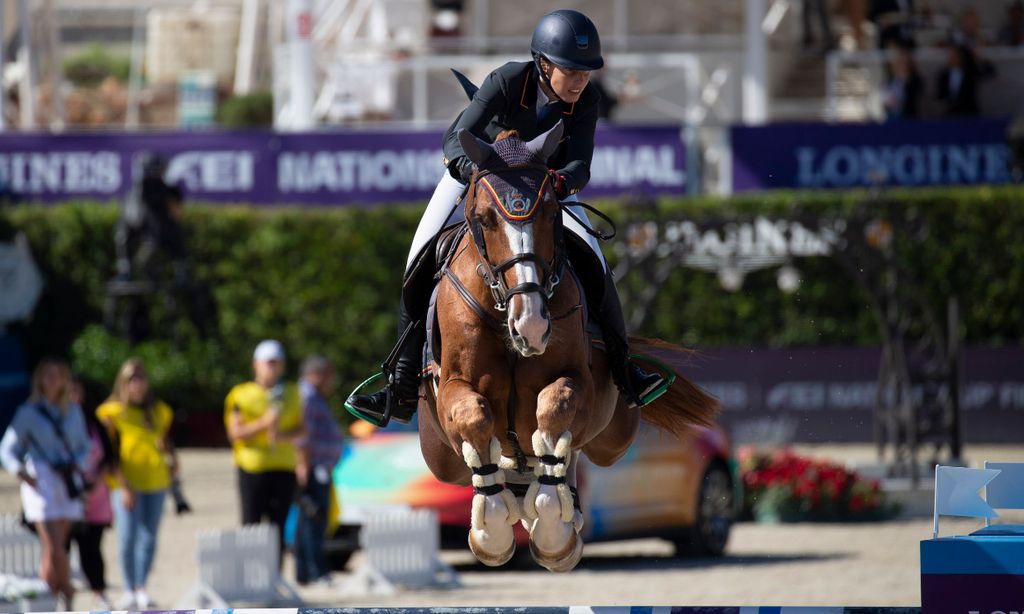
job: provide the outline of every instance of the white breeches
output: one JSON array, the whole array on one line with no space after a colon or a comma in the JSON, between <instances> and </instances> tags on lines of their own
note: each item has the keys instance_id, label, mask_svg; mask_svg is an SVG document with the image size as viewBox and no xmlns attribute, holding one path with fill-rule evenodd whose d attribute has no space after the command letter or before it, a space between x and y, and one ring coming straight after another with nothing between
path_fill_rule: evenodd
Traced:
<instances>
[{"instance_id":1,"label":"white breeches","mask_svg":"<svg viewBox=\"0 0 1024 614\"><path fill-rule=\"evenodd\" d=\"M465 187L445 170L431 198L416 230L407 261L407 269L421 249L444 227L464 220L464 208L455 206ZM605 259L596 238L589 234L580 223L567 213L563 212L563 223L566 230L583 239L599 259L603 268L608 269ZM586 211L583 207L569 204L568 208L591 228ZM578 201L575 194L562 201L565 203Z\"/></svg>"}]
</instances>

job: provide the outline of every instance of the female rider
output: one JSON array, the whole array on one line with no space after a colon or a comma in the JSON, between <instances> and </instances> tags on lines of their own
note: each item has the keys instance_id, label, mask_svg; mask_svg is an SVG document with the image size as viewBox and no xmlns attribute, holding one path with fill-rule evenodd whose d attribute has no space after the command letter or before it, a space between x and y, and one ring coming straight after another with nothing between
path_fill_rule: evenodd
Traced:
<instances>
[{"instance_id":1,"label":"female rider","mask_svg":"<svg viewBox=\"0 0 1024 614\"><path fill-rule=\"evenodd\" d=\"M589 181L600 95L589 85L590 73L604 66L597 29L590 19L576 10L556 10L542 17L534 31L531 42L532 62L510 62L492 72L445 134L443 146L447 170L436 188L417 229L408 259L400 315L400 332L415 323L396 365L390 407L387 387L369 395L351 395L348 404L383 425L391 418L407 422L416 411L427 303L435 267L422 265L421 259L432 263L433 241L446 222L457 222L462 210L451 213L476 168L459 145L458 132L462 128L491 143L500 131L514 128L524 140L530 140L550 129L561 119L564 127L564 141L546 163L556 172L555 193L561 201L576 202L576 195ZM570 241L570 254L575 265L583 259L573 253L573 247L586 243L602 267L596 275L582 276L591 313L601 325L609 364L618 387L631 405L641 406L645 396L661 384L661 375L646 372L629 361L627 334L617 292L601 251L594 237L570 215L563 215L564 226L576 240ZM582 207L569 205L579 220L588 220Z\"/></svg>"}]
</instances>

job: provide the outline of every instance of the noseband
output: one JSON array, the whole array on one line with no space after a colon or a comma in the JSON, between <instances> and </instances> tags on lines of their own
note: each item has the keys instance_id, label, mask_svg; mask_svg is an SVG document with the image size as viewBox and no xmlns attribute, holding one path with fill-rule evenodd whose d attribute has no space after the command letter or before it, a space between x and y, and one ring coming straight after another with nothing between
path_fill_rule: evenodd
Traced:
<instances>
[{"instance_id":1,"label":"noseband","mask_svg":"<svg viewBox=\"0 0 1024 614\"><path fill-rule=\"evenodd\" d=\"M478 259L477 271L484 280L494 299L494 307L497 311L504 312L515 295L535 292L539 294L546 307L561 279L566 260L561 214L555 215L554 228L555 251L551 262L549 263L533 252L518 254L496 265L490 261L482 227L479 219L467 217L467 224L477 251ZM538 193L537 209L546 190L552 190L550 179L552 173L546 166L539 164L523 164L479 171L473 181L474 187L478 189L482 178L488 175L497 175L511 171L534 170L543 171L546 176ZM541 283L533 282L522 282L509 289L503 275L506 271L518 264L527 262L534 263L542 272ZM532 213L522 218L527 221L533 217Z\"/></svg>"}]
</instances>

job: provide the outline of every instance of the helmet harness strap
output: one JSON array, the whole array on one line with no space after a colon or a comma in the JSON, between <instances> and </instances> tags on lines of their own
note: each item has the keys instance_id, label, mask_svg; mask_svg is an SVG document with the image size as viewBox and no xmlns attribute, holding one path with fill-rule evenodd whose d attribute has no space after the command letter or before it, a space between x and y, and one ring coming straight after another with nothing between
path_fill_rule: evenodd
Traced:
<instances>
[{"instance_id":1,"label":"helmet harness strap","mask_svg":"<svg viewBox=\"0 0 1024 614\"><path fill-rule=\"evenodd\" d=\"M556 66L552 61L539 53L533 53L534 63L538 73L539 78L555 98L557 100L561 103L566 103L556 92L551 83L550 79L544 70L541 64L541 59L543 59L549 63L552 67Z\"/></svg>"}]
</instances>

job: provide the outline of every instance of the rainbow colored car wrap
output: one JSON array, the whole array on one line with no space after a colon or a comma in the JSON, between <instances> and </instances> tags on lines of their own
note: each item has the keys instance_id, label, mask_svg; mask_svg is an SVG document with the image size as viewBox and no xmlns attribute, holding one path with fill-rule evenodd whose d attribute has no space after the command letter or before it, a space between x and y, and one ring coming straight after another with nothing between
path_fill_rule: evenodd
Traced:
<instances>
[{"instance_id":1,"label":"rainbow colored car wrap","mask_svg":"<svg viewBox=\"0 0 1024 614\"><path fill-rule=\"evenodd\" d=\"M716 461L731 467L728 441L720 429L695 428L689 436L679 439L643 425L637 440L624 457L611 467L598 467L584 459L579 468L578 478L585 516L584 537L589 541L645 536L671 535L692 526L696 519L702 479L709 465ZM352 440L346 454L335 470L334 478L343 524L357 524L376 509L391 506L435 509L442 527L469 528L472 488L443 483L434 478L422 457L415 427L395 425L364 438Z\"/></svg>"}]
</instances>

